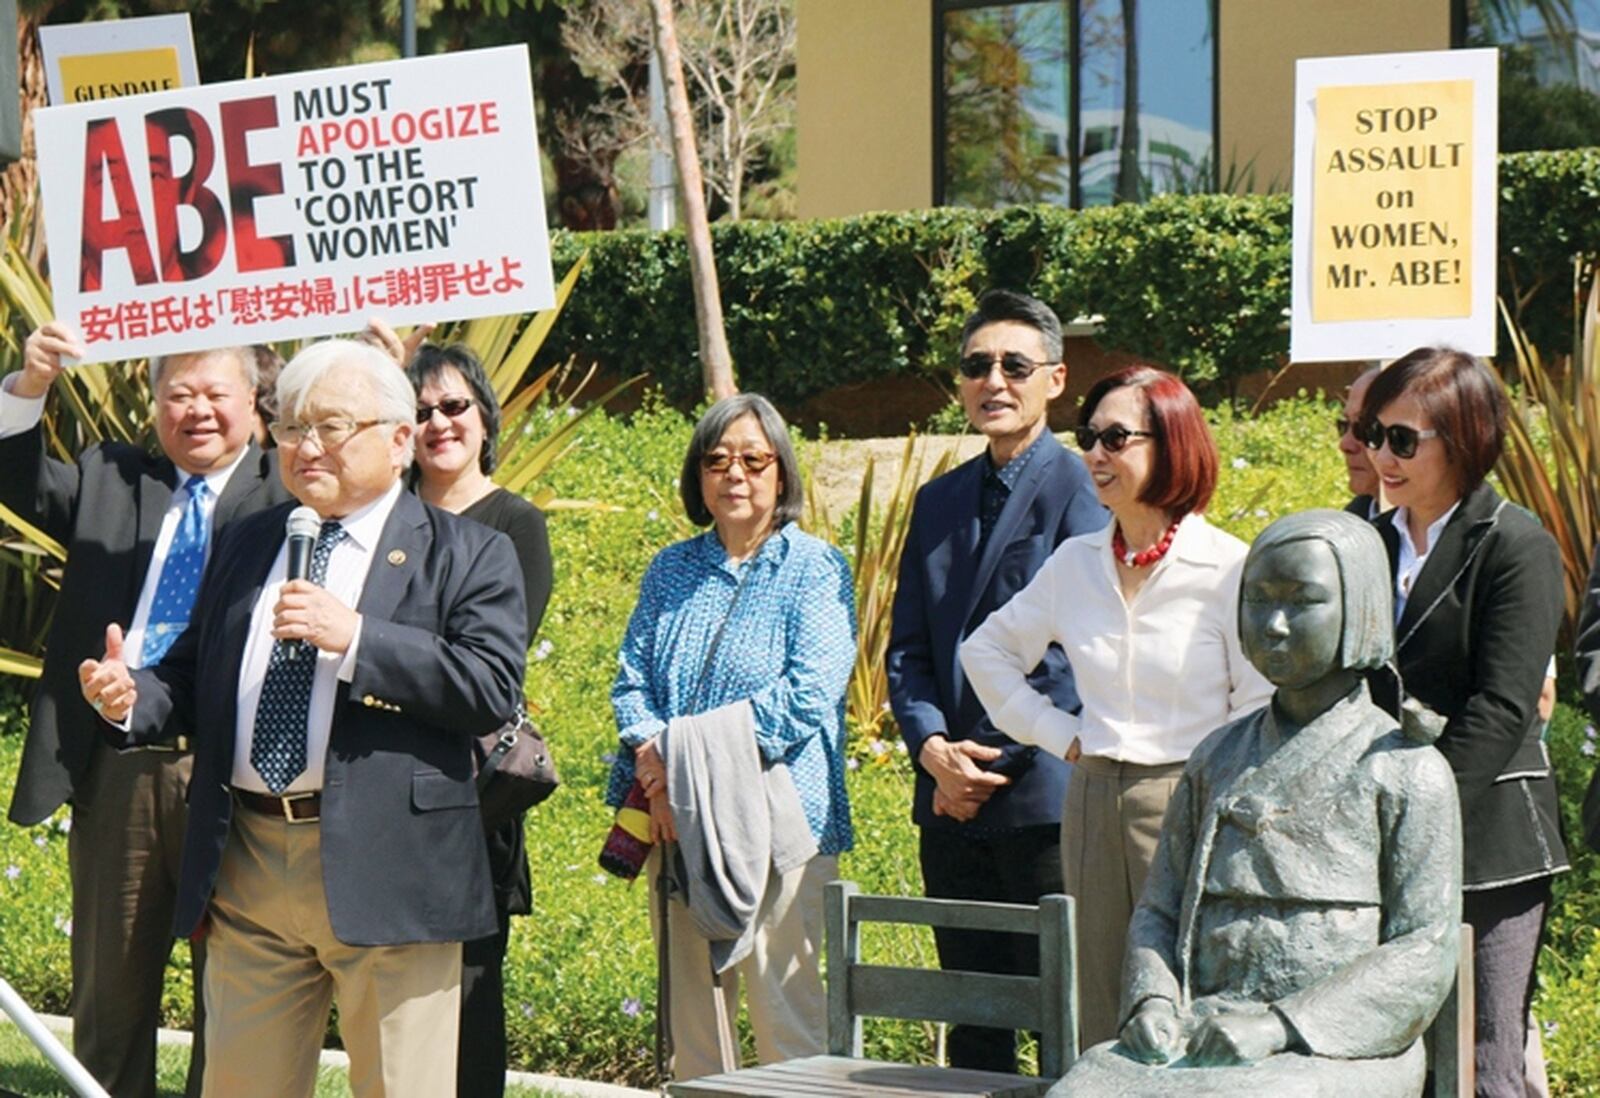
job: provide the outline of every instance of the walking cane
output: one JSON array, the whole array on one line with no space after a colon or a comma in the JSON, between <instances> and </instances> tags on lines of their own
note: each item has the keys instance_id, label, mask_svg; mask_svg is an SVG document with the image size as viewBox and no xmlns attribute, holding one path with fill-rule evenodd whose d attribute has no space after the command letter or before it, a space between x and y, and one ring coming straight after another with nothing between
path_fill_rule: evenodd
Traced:
<instances>
[{"instance_id":1,"label":"walking cane","mask_svg":"<svg viewBox=\"0 0 1600 1098\"><path fill-rule=\"evenodd\" d=\"M657 1001L655 1035L655 1063L658 1086L663 1093L670 1080L669 1065L672 1054L670 1020L669 911L671 876L670 867L674 864L676 853L676 842L662 839L659 850L660 868L655 882L657 893L659 933L657 939Z\"/></svg>"}]
</instances>

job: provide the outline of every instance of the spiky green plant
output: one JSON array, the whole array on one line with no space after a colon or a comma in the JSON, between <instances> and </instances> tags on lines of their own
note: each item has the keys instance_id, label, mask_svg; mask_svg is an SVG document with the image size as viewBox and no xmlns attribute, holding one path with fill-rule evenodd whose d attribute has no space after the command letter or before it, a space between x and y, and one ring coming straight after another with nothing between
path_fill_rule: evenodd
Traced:
<instances>
[{"instance_id":1,"label":"spiky green plant","mask_svg":"<svg viewBox=\"0 0 1600 1098\"><path fill-rule=\"evenodd\" d=\"M1584 293L1585 272L1580 264L1573 289L1578 299L1572 354L1549 364L1513 320L1503 300L1501 304L1516 367L1506 448L1496 468L1508 497L1537 515L1560 546L1566 599L1565 633L1569 638L1582 604L1600 522L1600 270L1589 271Z\"/></svg>"}]
</instances>

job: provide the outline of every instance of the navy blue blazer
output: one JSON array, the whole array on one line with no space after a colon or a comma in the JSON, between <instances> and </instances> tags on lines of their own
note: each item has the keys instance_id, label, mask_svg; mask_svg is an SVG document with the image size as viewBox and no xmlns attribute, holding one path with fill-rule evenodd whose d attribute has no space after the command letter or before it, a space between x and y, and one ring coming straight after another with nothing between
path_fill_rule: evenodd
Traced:
<instances>
[{"instance_id":1,"label":"navy blue blazer","mask_svg":"<svg viewBox=\"0 0 1600 1098\"><path fill-rule=\"evenodd\" d=\"M357 609L364 615L353 680L339 685L327 751L320 826L323 881L333 932L349 946L471 940L494 931L496 923L471 752L471 737L497 728L521 702L527 631L522 572L506 535L429 506L402 492L381 533ZM238 678L255 603L283 540L287 504L236 522L219 536L189 625L160 664L134 673L139 691L127 742L144 744L187 731L196 755L174 925L176 935L189 937L204 915L218 875L233 811L230 783L234 758Z\"/></svg>"},{"instance_id":2,"label":"navy blue blazer","mask_svg":"<svg viewBox=\"0 0 1600 1098\"><path fill-rule=\"evenodd\" d=\"M1103 528L1108 519L1081 459L1048 434L1007 500L980 558L978 554L980 489L988 459L986 452L925 485L917 494L900 566L887 659L891 705L914 764L927 737L941 733L952 741L969 739L1033 756L1031 765L985 804L973 822L982 826L1008 828L1059 823L1069 769L1064 761L1019 745L995 728L965 679L956 652L963 639L1031 580L1058 545L1067 538ZM1054 644L1027 680L1064 710L1077 711L1079 704L1066 655ZM961 822L932 814L933 779L917 765L913 813L914 822L924 827L960 828Z\"/></svg>"}]
</instances>

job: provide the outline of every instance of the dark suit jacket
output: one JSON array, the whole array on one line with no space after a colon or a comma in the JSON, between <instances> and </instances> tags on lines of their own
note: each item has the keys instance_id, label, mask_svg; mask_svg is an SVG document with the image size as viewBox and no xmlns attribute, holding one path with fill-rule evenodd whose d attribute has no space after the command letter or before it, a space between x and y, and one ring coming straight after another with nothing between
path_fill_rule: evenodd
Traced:
<instances>
[{"instance_id":1,"label":"dark suit jacket","mask_svg":"<svg viewBox=\"0 0 1600 1098\"><path fill-rule=\"evenodd\" d=\"M179 477L171 461L126 444L108 443L89 447L74 466L44 456L40 427L0 440L0 501L67 547L68 558L49 636L46 659L33 703L28 737L9 813L11 821L28 826L41 821L72 797L86 771L101 724L82 701L76 673L81 660L103 655L105 626L115 621L127 629L135 612L162 520ZM251 447L217 502L213 517L213 538L232 521L289 498L278 474L276 454Z\"/></svg>"},{"instance_id":2,"label":"dark suit jacket","mask_svg":"<svg viewBox=\"0 0 1600 1098\"><path fill-rule=\"evenodd\" d=\"M1548 875L1567 867L1554 782L1542 740L1537 704L1563 612L1563 573L1557 544L1530 513L1504 501L1485 483L1466 496L1442 531L1414 585L1396 629L1397 662L1405 690L1449 721L1436 745L1455 772L1462 808L1465 887L1490 887ZM1393 676L1385 670L1372 673L1373 699L1395 716L1398 702ZM1399 540L1392 510L1374 520L1390 554L1391 576L1398 562Z\"/></svg>"},{"instance_id":3,"label":"dark suit jacket","mask_svg":"<svg viewBox=\"0 0 1600 1098\"><path fill-rule=\"evenodd\" d=\"M494 932L496 923L474 777L470 737L497 729L521 701L527 630L521 574L511 543L504 535L401 494L376 547L358 608L363 617L353 681L339 684L327 754L320 826L323 881L335 936L351 946L468 940ZM188 627L159 666L135 673L139 692L128 742L148 742L182 731L194 737L195 760L175 923L175 934L188 937L203 916L215 885L234 807L229 787L234 758L238 678L255 601L283 541L288 504L234 524L219 539Z\"/></svg>"},{"instance_id":4,"label":"dark suit jacket","mask_svg":"<svg viewBox=\"0 0 1600 1098\"><path fill-rule=\"evenodd\" d=\"M1068 770L1063 761L1018 744L995 728L966 681L956 654L961 641L997 608L1028 583L1057 546L1067 538L1102 528L1107 520L1082 461L1049 436L1011 493L979 558L979 497L988 454L980 455L924 486L917 495L900 566L887 659L891 704L913 763L929 735L942 734L953 741L969 739L1032 755L1031 767L987 801L973 822L984 826L1010 828L1059 822ZM1075 712L1079 705L1066 655L1054 644L1028 681L1063 709ZM959 828L961 823L932 813L933 779L917 765L913 816L922 827Z\"/></svg>"}]
</instances>

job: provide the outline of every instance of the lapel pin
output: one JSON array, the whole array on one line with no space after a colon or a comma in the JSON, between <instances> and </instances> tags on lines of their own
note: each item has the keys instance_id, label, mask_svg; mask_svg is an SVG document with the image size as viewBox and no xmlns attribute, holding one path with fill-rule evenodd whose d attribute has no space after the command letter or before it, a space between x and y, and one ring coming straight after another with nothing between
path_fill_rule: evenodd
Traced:
<instances>
[{"instance_id":1,"label":"lapel pin","mask_svg":"<svg viewBox=\"0 0 1600 1098\"><path fill-rule=\"evenodd\" d=\"M390 565L397 566L401 565L406 562L407 557L406 553L400 549L392 549L387 556L387 560Z\"/></svg>"}]
</instances>

